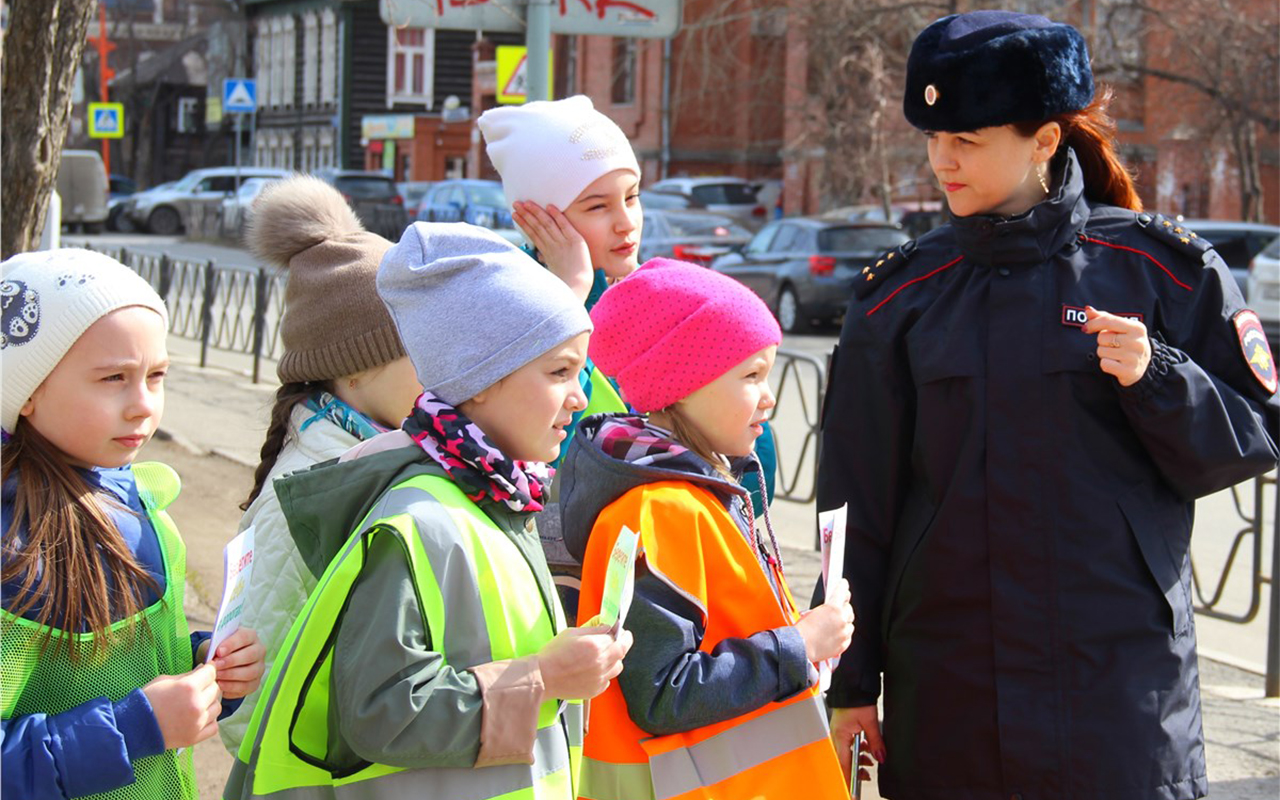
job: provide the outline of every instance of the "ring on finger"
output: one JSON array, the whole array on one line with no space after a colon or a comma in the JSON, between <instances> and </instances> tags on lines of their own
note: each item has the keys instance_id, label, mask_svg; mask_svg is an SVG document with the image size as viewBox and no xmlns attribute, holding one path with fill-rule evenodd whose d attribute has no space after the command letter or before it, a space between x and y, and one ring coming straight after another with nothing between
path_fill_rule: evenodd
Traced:
<instances>
[{"instance_id":1,"label":"ring on finger","mask_svg":"<svg viewBox=\"0 0 1280 800\"><path fill-rule=\"evenodd\" d=\"M1121 339L1120 334L1114 332L1113 338L1109 346L1113 348L1119 348L1121 345Z\"/></svg>"}]
</instances>

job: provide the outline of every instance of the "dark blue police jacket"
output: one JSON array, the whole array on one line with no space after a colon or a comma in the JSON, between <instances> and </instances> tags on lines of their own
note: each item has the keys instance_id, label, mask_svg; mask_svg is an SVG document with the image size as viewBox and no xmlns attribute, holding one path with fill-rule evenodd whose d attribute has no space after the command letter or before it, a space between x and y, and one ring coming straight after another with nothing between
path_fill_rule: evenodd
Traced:
<instances>
[{"instance_id":1,"label":"dark blue police jacket","mask_svg":"<svg viewBox=\"0 0 1280 800\"><path fill-rule=\"evenodd\" d=\"M1086 201L1074 153L1060 157L1052 196L1018 218L961 218L869 265L846 315L825 404L818 500L821 510L848 504L847 570L858 622L853 643L840 662L829 698L837 708L875 704L884 677L884 725L888 760L879 773L885 797L953 800L1195 798L1207 793L1188 550L1194 500L1276 467L1275 365L1247 329L1251 317L1223 261L1200 239L1170 220ZM1085 305L1142 320L1153 342L1153 361L1139 382L1126 389L1098 367L1097 338L1080 330Z\"/></svg>"}]
</instances>

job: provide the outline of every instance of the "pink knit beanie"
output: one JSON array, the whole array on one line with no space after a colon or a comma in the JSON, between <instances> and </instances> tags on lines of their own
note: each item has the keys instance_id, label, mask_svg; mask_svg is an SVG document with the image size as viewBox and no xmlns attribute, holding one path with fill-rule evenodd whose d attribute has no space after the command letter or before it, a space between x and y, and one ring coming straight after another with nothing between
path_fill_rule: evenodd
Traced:
<instances>
[{"instance_id":1,"label":"pink knit beanie","mask_svg":"<svg viewBox=\"0 0 1280 800\"><path fill-rule=\"evenodd\" d=\"M642 413L663 409L695 392L756 352L781 341L781 329L764 303L741 283L704 267L664 258L654 258L606 291L590 313L596 328L589 341L589 355L598 367L617 381L626 401Z\"/></svg>"}]
</instances>

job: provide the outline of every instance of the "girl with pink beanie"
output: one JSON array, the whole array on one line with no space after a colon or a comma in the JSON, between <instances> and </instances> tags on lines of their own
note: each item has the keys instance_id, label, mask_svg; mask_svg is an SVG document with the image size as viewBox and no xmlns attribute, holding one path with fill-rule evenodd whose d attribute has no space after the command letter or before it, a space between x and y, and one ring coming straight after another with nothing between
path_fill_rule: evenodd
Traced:
<instances>
[{"instance_id":1,"label":"girl with pink beanie","mask_svg":"<svg viewBox=\"0 0 1280 800\"><path fill-rule=\"evenodd\" d=\"M605 292L590 314L595 327L588 355L617 381L624 398L638 413L601 414L584 418L561 470L561 506L566 547L584 565L578 619L591 619L601 611L608 564L623 528L639 533L633 599L625 624L636 640L617 680L591 704L579 796L596 800L617 797L745 798L795 796L800 785L806 797L846 798L848 794L828 731L814 664L844 652L854 631L846 583L834 587L828 604L801 614L787 586L766 506L763 516L768 542L761 538L742 477L761 469L752 449L775 400L767 381L782 333L765 305L740 283L696 265L655 258Z\"/></svg>"}]
</instances>

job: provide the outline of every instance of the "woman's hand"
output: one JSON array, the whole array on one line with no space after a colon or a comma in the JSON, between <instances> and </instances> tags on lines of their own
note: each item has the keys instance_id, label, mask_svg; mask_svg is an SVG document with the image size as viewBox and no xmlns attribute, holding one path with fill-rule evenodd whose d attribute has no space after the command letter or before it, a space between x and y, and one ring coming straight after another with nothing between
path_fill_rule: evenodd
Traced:
<instances>
[{"instance_id":1,"label":"woman's hand","mask_svg":"<svg viewBox=\"0 0 1280 800\"><path fill-rule=\"evenodd\" d=\"M212 737L217 731L217 718L221 710L216 670L212 665L203 664L190 672L180 675L160 675L141 689L151 706L163 738L166 749L188 747Z\"/></svg>"},{"instance_id":2,"label":"woman's hand","mask_svg":"<svg viewBox=\"0 0 1280 800\"><path fill-rule=\"evenodd\" d=\"M886 753L879 724L877 707L873 705L853 708L836 708L832 710L831 725L831 735L847 785L850 781L852 768L852 743L855 736L860 732L865 734L867 751L880 765L886 761ZM859 765L862 779L868 780L870 775L861 768L872 766L865 754Z\"/></svg>"},{"instance_id":3,"label":"woman's hand","mask_svg":"<svg viewBox=\"0 0 1280 800\"><path fill-rule=\"evenodd\" d=\"M1138 382L1144 374L1150 362L1152 350L1146 327L1142 322L1118 316L1086 306L1086 321L1082 328L1085 334L1097 334L1097 353L1102 371L1114 376L1123 388Z\"/></svg>"},{"instance_id":4,"label":"woman's hand","mask_svg":"<svg viewBox=\"0 0 1280 800\"><path fill-rule=\"evenodd\" d=\"M585 301L593 284L593 269L589 250L585 241L563 213L552 204L545 209L533 202L521 201L513 204L513 220L538 251L550 271L570 287L579 300Z\"/></svg>"},{"instance_id":5,"label":"woman's hand","mask_svg":"<svg viewBox=\"0 0 1280 800\"><path fill-rule=\"evenodd\" d=\"M217 682L223 697L230 699L245 697L258 688L264 671L265 648L254 630L241 627L220 643L211 664L217 669Z\"/></svg>"},{"instance_id":6,"label":"woman's hand","mask_svg":"<svg viewBox=\"0 0 1280 800\"><path fill-rule=\"evenodd\" d=\"M824 603L804 613L795 625L805 643L807 658L814 663L839 656L849 646L854 628L854 613L850 604L850 593L847 581L843 579L833 586Z\"/></svg>"},{"instance_id":7,"label":"woman's hand","mask_svg":"<svg viewBox=\"0 0 1280 800\"><path fill-rule=\"evenodd\" d=\"M600 626L571 628L562 631L543 647L537 656L546 696L564 700L588 699L603 692L610 681L622 671L624 658L632 643L632 635L624 629L620 630L616 639L611 635L609 626Z\"/></svg>"}]
</instances>

